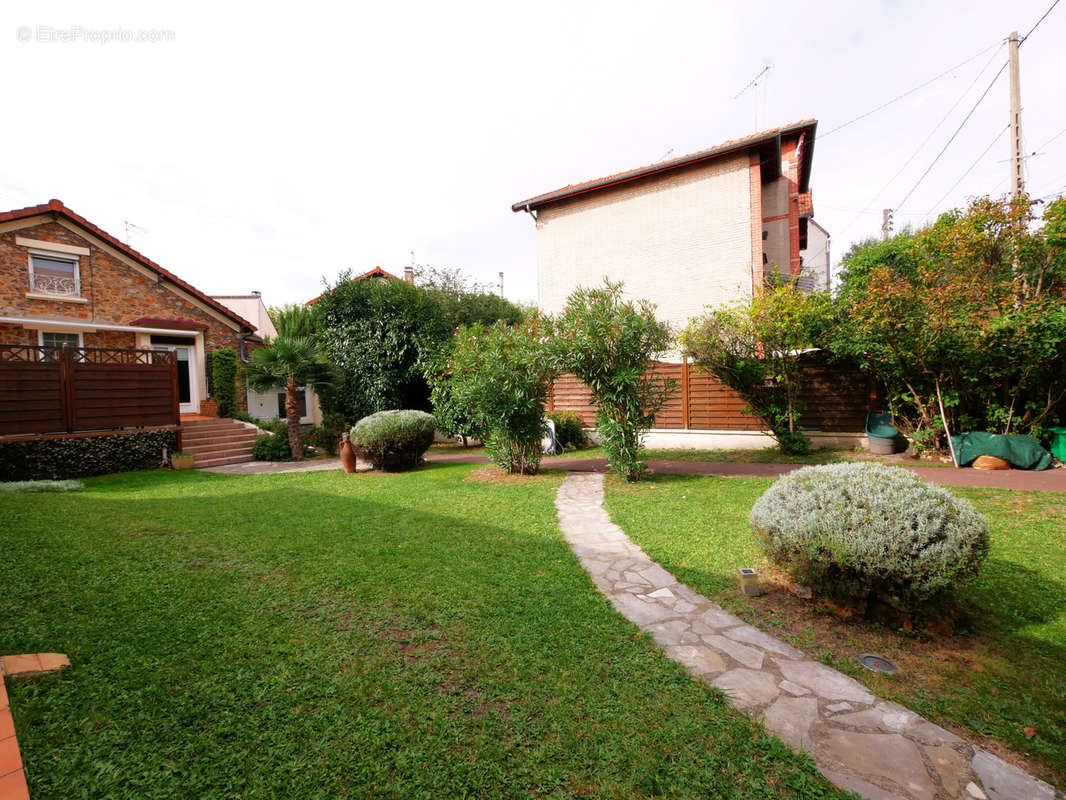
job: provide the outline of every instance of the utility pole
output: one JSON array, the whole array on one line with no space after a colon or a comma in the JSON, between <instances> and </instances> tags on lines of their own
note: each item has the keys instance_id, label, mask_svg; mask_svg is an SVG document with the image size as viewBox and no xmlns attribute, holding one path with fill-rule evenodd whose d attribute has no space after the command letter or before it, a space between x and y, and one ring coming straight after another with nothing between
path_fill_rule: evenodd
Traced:
<instances>
[{"instance_id":1,"label":"utility pole","mask_svg":"<svg viewBox=\"0 0 1066 800\"><path fill-rule=\"evenodd\" d=\"M1021 120L1019 53L1019 39L1017 31L1011 33L1009 41L1010 89L1011 190L1012 198L1016 199L1024 193L1024 180L1022 146Z\"/></svg>"},{"instance_id":2,"label":"utility pole","mask_svg":"<svg viewBox=\"0 0 1066 800\"><path fill-rule=\"evenodd\" d=\"M881 233L882 231L882 240L887 240L891 232L893 224L893 209L883 209L883 219Z\"/></svg>"}]
</instances>

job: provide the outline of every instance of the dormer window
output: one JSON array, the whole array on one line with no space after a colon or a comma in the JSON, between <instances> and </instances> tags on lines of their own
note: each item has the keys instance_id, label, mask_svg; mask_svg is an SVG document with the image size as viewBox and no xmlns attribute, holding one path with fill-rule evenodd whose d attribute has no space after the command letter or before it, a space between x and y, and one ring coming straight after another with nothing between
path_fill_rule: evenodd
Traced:
<instances>
[{"instance_id":1,"label":"dormer window","mask_svg":"<svg viewBox=\"0 0 1066 800\"><path fill-rule=\"evenodd\" d=\"M29 256L30 290L32 294L62 297L81 297L79 265L79 258L53 253L39 253L31 251Z\"/></svg>"}]
</instances>

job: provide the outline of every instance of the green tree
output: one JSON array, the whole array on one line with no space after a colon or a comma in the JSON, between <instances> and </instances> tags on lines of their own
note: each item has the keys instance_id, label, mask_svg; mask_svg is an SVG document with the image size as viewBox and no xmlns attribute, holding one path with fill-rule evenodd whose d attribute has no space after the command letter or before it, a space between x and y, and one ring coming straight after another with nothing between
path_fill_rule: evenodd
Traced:
<instances>
[{"instance_id":1,"label":"green tree","mask_svg":"<svg viewBox=\"0 0 1066 800\"><path fill-rule=\"evenodd\" d=\"M268 314L277 331L279 336L283 336L299 338L313 338L317 332L316 320L313 309L305 304L286 304L281 306L273 306L268 309Z\"/></svg>"},{"instance_id":2,"label":"green tree","mask_svg":"<svg viewBox=\"0 0 1066 800\"><path fill-rule=\"evenodd\" d=\"M996 200L977 197L965 211L948 212L926 229L857 247L845 258L842 285L835 302L836 323L824 341L835 354L852 357L876 373L886 388L889 405L901 427L922 442L944 447L945 426L953 432L964 430L1038 434L1062 413L1066 382L1066 254L1062 232L1066 225L1066 201L1058 200L1045 209L1043 226L1036 226L1028 199Z\"/></svg>"},{"instance_id":3,"label":"green tree","mask_svg":"<svg viewBox=\"0 0 1066 800\"><path fill-rule=\"evenodd\" d=\"M544 412L550 384L550 368L540 321L535 319L523 325L510 326L500 322L486 326L479 323L457 331L450 359L445 364L452 402L485 432L485 446L496 464L510 473L529 474L535 473L540 462Z\"/></svg>"},{"instance_id":4,"label":"green tree","mask_svg":"<svg viewBox=\"0 0 1066 800\"><path fill-rule=\"evenodd\" d=\"M627 481L640 480L646 466L640 459L642 435L653 425L656 414L676 388L673 380L664 380L651 374L652 362L666 351L672 341L669 326L655 318L653 304L643 300L635 303L623 297L623 284L605 281L604 286L596 288L578 288L568 298L566 307L556 320L554 335L549 339L553 365L559 371L572 373L588 386L597 407L597 430L606 451L610 468Z\"/></svg>"},{"instance_id":5,"label":"green tree","mask_svg":"<svg viewBox=\"0 0 1066 800\"><path fill-rule=\"evenodd\" d=\"M764 421L784 453L801 454L810 450L808 440L797 432L797 423L803 407L801 352L811 347L819 331L824 330L829 298L821 294L806 295L790 284L765 291L751 300L724 307L710 309L690 322L681 337L685 354L698 366L713 374L742 397L748 403L749 411Z\"/></svg>"},{"instance_id":6,"label":"green tree","mask_svg":"<svg viewBox=\"0 0 1066 800\"><path fill-rule=\"evenodd\" d=\"M326 357L337 367L340 375L337 390L330 399L349 422L383 410L398 409L430 410L429 389L420 364L420 354L426 343L443 341L452 335L437 299L423 290L397 280L351 280L350 273L345 273L313 306L319 337Z\"/></svg>"},{"instance_id":7,"label":"green tree","mask_svg":"<svg viewBox=\"0 0 1066 800\"><path fill-rule=\"evenodd\" d=\"M249 386L255 391L269 391L284 386L286 416L290 450L293 458L300 461L303 457L303 444L300 429L300 414L298 405L299 387L305 386L317 390L332 385L334 377L332 368L322 355L316 342L308 337L279 336L275 339L266 341L266 346L253 352L250 363L244 366Z\"/></svg>"}]
</instances>

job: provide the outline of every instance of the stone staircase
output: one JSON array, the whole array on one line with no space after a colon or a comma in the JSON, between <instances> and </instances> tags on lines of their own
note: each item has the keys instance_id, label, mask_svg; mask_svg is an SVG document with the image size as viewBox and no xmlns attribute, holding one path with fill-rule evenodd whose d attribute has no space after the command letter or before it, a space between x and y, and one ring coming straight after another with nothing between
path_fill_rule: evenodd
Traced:
<instances>
[{"instance_id":1,"label":"stone staircase","mask_svg":"<svg viewBox=\"0 0 1066 800\"><path fill-rule=\"evenodd\" d=\"M226 418L206 419L182 419L182 451L195 454L195 467L199 468L225 465L253 461L252 444L262 432L239 421Z\"/></svg>"}]
</instances>

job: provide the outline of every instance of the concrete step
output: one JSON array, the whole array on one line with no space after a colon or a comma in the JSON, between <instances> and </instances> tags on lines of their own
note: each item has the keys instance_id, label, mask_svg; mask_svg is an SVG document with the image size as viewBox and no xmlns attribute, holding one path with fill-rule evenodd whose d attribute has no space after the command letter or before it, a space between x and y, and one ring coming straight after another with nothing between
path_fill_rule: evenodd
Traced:
<instances>
[{"instance_id":1,"label":"concrete step","mask_svg":"<svg viewBox=\"0 0 1066 800\"><path fill-rule=\"evenodd\" d=\"M203 434L223 432L244 431L251 431L252 429L242 424L238 423L229 422L221 424L212 423L206 424L183 424L183 430L190 433Z\"/></svg>"},{"instance_id":2,"label":"concrete step","mask_svg":"<svg viewBox=\"0 0 1066 800\"><path fill-rule=\"evenodd\" d=\"M253 441L237 443L228 442L190 446L183 443L183 450L186 452L193 452L198 458L202 456L204 457L221 455L252 454Z\"/></svg>"},{"instance_id":3,"label":"concrete step","mask_svg":"<svg viewBox=\"0 0 1066 800\"><path fill-rule=\"evenodd\" d=\"M260 434L253 432L226 432L215 434L195 434L183 433L182 440L183 448L188 447L193 447L197 445L207 445L227 442L238 443L254 441Z\"/></svg>"},{"instance_id":4,"label":"concrete step","mask_svg":"<svg viewBox=\"0 0 1066 800\"><path fill-rule=\"evenodd\" d=\"M218 466L237 463L245 463L254 460L249 453L246 455L214 456L202 459L198 455L194 463L195 468Z\"/></svg>"}]
</instances>

